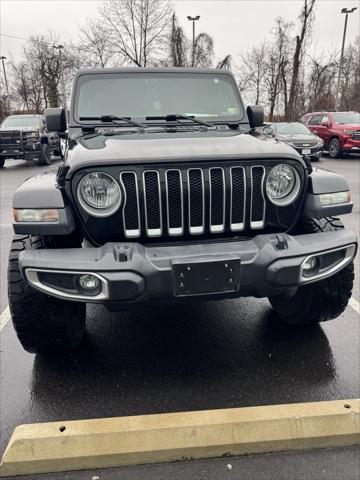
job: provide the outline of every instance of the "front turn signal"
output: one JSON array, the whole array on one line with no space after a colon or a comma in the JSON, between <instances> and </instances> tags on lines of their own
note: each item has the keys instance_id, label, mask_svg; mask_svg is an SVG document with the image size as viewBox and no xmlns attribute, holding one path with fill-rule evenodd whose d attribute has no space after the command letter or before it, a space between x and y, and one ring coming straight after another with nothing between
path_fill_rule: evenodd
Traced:
<instances>
[{"instance_id":1,"label":"front turn signal","mask_svg":"<svg viewBox=\"0 0 360 480\"><path fill-rule=\"evenodd\" d=\"M19 209L13 208L13 218L16 223L27 222L59 222L59 209Z\"/></svg>"}]
</instances>

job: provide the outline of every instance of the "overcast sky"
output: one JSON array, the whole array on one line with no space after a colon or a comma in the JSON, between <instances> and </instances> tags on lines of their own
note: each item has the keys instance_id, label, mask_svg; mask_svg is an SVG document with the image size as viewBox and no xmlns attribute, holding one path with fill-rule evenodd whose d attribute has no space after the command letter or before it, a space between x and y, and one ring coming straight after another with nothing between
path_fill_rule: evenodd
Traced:
<instances>
[{"instance_id":1,"label":"overcast sky","mask_svg":"<svg viewBox=\"0 0 360 480\"><path fill-rule=\"evenodd\" d=\"M204 0L178 0L173 2L178 16L188 35L192 35L191 24L186 19L186 15L202 15L197 25L197 32L204 31L212 35L215 41L215 57L220 58L230 53L236 62L237 56L249 46L258 43L269 35L275 18L281 16L296 22L303 0ZM4 36L9 35L23 37L40 34L50 30L56 31L65 40L77 40L79 27L87 17L95 17L101 1L97 0L0 0L1 23L0 28L0 50L2 55L16 59L21 55L23 40ZM316 20L314 25L312 51L331 48L340 48L342 39L344 16L339 13L342 7L360 7L359 0L318 0L316 11ZM347 43L360 34L360 18L359 9L349 17Z\"/></svg>"}]
</instances>

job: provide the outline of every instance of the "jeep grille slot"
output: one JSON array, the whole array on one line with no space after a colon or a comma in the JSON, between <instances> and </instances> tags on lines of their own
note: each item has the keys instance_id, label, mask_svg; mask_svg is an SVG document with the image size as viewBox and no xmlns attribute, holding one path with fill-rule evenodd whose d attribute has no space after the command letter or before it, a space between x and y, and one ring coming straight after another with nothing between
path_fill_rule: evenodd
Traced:
<instances>
[{"instance_id":1,"label":"jeep grille slot","mask_svg":"<svg viewBox=\"0 0 360 480\"><path fill-rule=\"evenodd\" d=\"M205 188L203 171L198 168L192 168L188 170L188 198L189 220L189 230L190 234L203 234L205 225L205 199L204 192Z\"/></svg>"},{"instance_id":2,"label":"jeep grille slot","mask_svg":"<svg viewBox=\"0 0 360 480\"><path fill-rule=\"evenodd\" d=\"M230 218L230 225L231 231L242 231L245 227L245 217L246 199L245 176L245 169L242 167L233 167L230 169L231 183L230 187L231 189Z\"/></svg>"},{"instance_id":3,"label":"jeep grille slot","mask_svg":"<svg viewBox=\"0 0 360 480\"><path fill-rule=\"evenodd\" d=\"M168 234L171 236L182 235L184 231L183 221L184 217L183 192L181 171L176 169L171 170L167 170L165 174L166 180L166 188L167 210Z\"/></svg>"},{"instance_id":4,"label":"jeep grille slot","mask_svg":"<svg viewBox=\"0 0 360 480\"><path fill-rule=\"evenodd\" d=\"M157 237L162 235L162 217L161 194L159 172L155 170L148 170L143 173L144 202L145 216L146 232L149 237Z\"/></svg>"},{"instance_id":5,"label":"jeep grille slot","mask_svg":"<svg viewBox=\"0 0 360 480\"><path fill-rule=\"evenodd\" d=\"M264 186L263 186L265 174L265 168L262 166L251 166L251 198L250 221L250 225L252 229L260 229L264 227L265 223L265 212L266 206L264 194Z\"/></svg>"},{"instance_id":6,"label":"jeep grille slot","mask_svg":"<svg viewBox=\"0 0 360 480\"><path fill-rule=\"evenodd\" d=\"M210 168L209 173L210 210L210 232L215 233L223 232L225 228L225 177L223 168L216 167L214 168Z\"/></svg>"},{"instance_id":7,"label":"jeep grille slot","mask_svg":"<svg viewBox=\"0 0 360 480\"><path fill-rule=\"evenodd\" d=\"M137 177L135 173L136 172L126 171L121 173L120 178L125 194L125 202L123 210L123 215L124 233L127 238L135 238L140 237L141 233L140 220L139 199L137 181Z\"/></svg>"}]
</instances>

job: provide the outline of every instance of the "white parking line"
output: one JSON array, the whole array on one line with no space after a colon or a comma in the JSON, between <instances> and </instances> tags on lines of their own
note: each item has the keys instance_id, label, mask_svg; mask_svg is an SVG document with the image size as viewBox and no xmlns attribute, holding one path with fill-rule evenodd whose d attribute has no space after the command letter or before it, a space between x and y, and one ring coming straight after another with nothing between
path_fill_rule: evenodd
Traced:
<instances>
[{"instance_id":1,"label":"white parking line","mask_svg":"<svg viewBox=\"0 0 360 480\"><path fill-rule=\"evenodd\" d=\"M2 313L0 317L0 332L1 332L7 323L10 319L11 317L9 307L6 307L4 311Z\"/></svg>"},{"instance_id":2,"label":"white parking line","mask_svg":"<svg viewBox=\"0 0 360 480\"><path fill-rule=\"evenodd\" d=\"M358 301L353 297L351 297L349 301L349 305L358 313L360 313L360 305L359 301Z\"/></svg>"}]
</instances>

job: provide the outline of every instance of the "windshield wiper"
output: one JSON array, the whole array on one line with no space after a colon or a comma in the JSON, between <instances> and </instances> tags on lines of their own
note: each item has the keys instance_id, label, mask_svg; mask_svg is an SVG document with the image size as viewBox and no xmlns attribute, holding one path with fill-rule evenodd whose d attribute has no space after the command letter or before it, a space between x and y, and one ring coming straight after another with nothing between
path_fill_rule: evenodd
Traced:
<instances>
[{"instance_id":1,"label":"windshield wiper","mask_svg":"<svg viewBox=\"0 0 360 480\"><path fill-rule=\"evenodd\" d=\"M207 128L216 129L215 125L211 123L196 119L195 117L181 114L169 114L165 116L150 116L146 117L146 120L164 120L167 122L174 122L178 120L188 120L200 125L207 127Z\"/></svg>"},{"instance_id":2,"label":"windshield wiper","mask_svg":"<svg viewBox=\"0 0 360 480\"><path fill-rule=\"evenodd\" d=\"M135 121L130 118L126 117L120 117L113 115L101 115L103 116L95 117L80 117L79 120L82 121L99 121L103 123L110 123L121 126L124 123L138 128L142 130L144 130L144 125Z\"/></svg>"}]
</instances>

